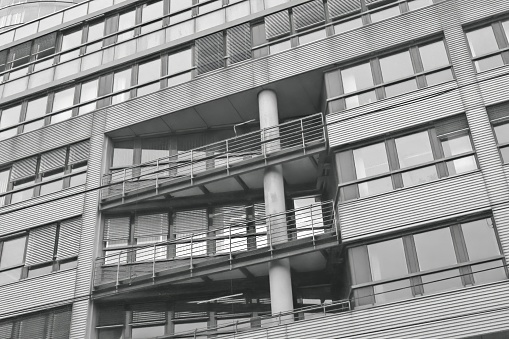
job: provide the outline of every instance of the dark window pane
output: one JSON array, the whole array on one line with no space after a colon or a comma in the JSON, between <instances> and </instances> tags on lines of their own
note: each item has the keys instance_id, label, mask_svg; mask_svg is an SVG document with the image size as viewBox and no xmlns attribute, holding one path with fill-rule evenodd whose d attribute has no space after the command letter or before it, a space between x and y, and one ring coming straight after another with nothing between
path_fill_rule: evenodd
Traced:
<instances>
[{"instance_id":1,"label":"dark window pane","mask_svg":"<svg viewBox=\"0 0 509 339\"><path fill-rule=\"evenodd\" d=\"M422 276L422 280L423 284L424 292L426 294L448 290L455 289L463 287L463 285L460 277L460 273L458 269L451 270L427 275Z\"/></svg>"},{"instance_id":2,"label":"dark window pane","mask_svg":"<svg viewBox=\"0 0 509 339\"><path fill-rule=\"evenodd\" d=\"M373 281L395 278L403 276L408 273L403 244L401 237L396 239L390 240L368 245L368 252L372 277Z\"/></svg>"},{"instance_id":3,"label":"dark window pane","mask_svg":"<svg viewBox=\"0 0 509 339\"><path fill-rule=\"evenodd\" d=\"M429 137L427 131L417 133L395 139L399 162L401 168L404 168L428 162L433 160L433 156Z\"/></svg>"},{"instance_id":4,"label":"dark window pane","mask_svg":"<svg viewBox=\"0 0 509 339\"><path fill-rule=\"evenodd\" d=\"M491 219L484 219L472 222L464 223L461 225L467 248L468 256L471 261L478 260L495 256L500 255L499 247L497 242L493 223Z\"/></svg>"},{"instance_id":5,"label":"dark window pane","mask_svg":"<svg viewBox=\"0 0 509 339\"><path fill-rule=\"evenodd\" d=\"M469 135L460 135L462 136L447 137L441 139L442 148L446 157L449 157L465 153L472 151L472 147Z\"/></svg>"},{"instance_id":6,"label":"dark window pane","mask_svg":"<svg viewBox=\"0 0 509 339\"><path fill-rule=\"evenodd\" d=\"M475 265L471 266L474 278L475 284L479 284L503 280L507 278L505 270L503 266L503 261L497 261Z\"/></svg>"},{"instance_id":7,"label":"dark window pane","mask_svg":"<svg viewBox=\"0 0 509 339\"><path fill-rule=\"evenodd\" d=\"M503 147L505 148L500 148L501 155L504 163L509 163L509 147Z\"/></svg>"},{"instance_id":8,"label":"dark window pane","mask_svg":"<svg viewBox=\"0 0 509 339\"><path fill-rule=\"evenodd\" d=\"M358 306L371 305L375 303L373 288L372 286L367 286L369 287L359 288L354 290L354 295L355 305Z\"/></svg>"},{"instance_id":9,"label":"dark window pane","mask_svg":"<svg viewBox=\"0 0 509 339\"><path fill-rule=\"evenodd\" d=\"M499 67L504 65L502 57L500 54L498 54L493 56L481 59L477 61L475 61L475 65L477 72L481 72L495 68Z\"/></svg>"},{"instance_id":10,"label":"dark window pane","mask_svg":"<svg viewBox=\"0 0 509 339\"><path fill-rule=\"evenodd\" d=\"M374 102L378 101L377 100L375 91L370 91L361 94L348 97L345 100L346 109L349 109Z\"/></svg>"},{"instance_id":11,"label":"dark window pane","mask_svg":"<svg viewBox=\"0 0 509 339\"><path fill-rule=\"evenodd\" d=\"M119 328L111 328L99 329L98 334L98 339L119 339L123 338L123 328L121 327Z\"/></svg>"},{"instance_id":12,"label":"dark window pane","mask_svg":"<svg viewBox=\"0 0 509 339\"><path fill-rule=\"evenodd\" d=\"M445 266L457 264L457 262L449 227L413 235L414 237L417 254L420 270L424 271L432 269L440 268Z\"/></svg>"},{"instance_id":13,"label":"dark window pane","mask_svg":"<svg viewBox=\"0 0 509 339\"><path fill-rule=\"evenodd\" d=\"M396 6L372 13L371 14L371 19L372 23L378 22L388 18L396 16L400 14L399 6Z\"/></svg>"},{"instance_id":14,"label":"dark window pane","mask_svg":"<svg viewBox=\"0 0 509 339\"><path fill-rule=\"evenodd\" d=\"M159 326L141 327L133 327L132 330L132 339L135 339L150 338L164 335L165 327L164 325L157 325Z\"/></svg>"},{"instance_id":15,"label":"dark window pane","mask_svg":"<svg viewBox=\"0 0 509 339\"><path fill-rule=\"evenodd\" d=\"M361 90L367 88L374 86L370 63L364 64L345 69L341 71L341 75L345 94Z\"/></svg>"},{"instance_id":16,"label":"dark window pane","mask_svg":"<svg viewBox=\"0 0 509 339\"><path fill-rule=\"evenodd\" d=\"M3 242L2 252L0 258L0 268L5 268L23 264L25 248L26 237L22 237L14 239Z\"/></svg>"},{"instance_id":17,"label":"dark window pane","mask_svg":"<svg viewBox=\"0 0 509 339\"><path fill-rule=\"evenodd\" d=\"M362 197L379 194L387 192L393 190L392 181L391 176L383 178L372 180L358 184L359 192L359 196Z\"/></svg>"},{"instance_id":18,"label":"dark window pane","mask_svg":"<svg viewBox=\"0 0 509 339\"><path fill-rule=\"evenodd\" d=\"M492 27L490 26L484 28L473 31L466 34L470 48L471 52L474 57L498 50L499 49L495 37Z\"/></svg>"},{"instance_id":19,"label":"dark window pane","mask_svg":"<svg viewBox=\"0 0 509 339\"><path fill-rule=\"evenodd\" d=\"M155 59L157 60L150 61L139 65L138 80L138 84L142 84L150 81L155 80L160 78L160 73L161 63L160 59Z\"/></svg>"},{"instance_id":20,"label":"dark window pane","mask_svg":"<svg viewBox=\"0 0 509 339\"><path fill-rule=\"evenodd\" d=\"M402 175L403 185L406 187L412 186L438 180L438 176L435 165L429 166L401 173Z\"/></svg>"},{"instance_id":21,"label":"dark window pane","mask_svg":"<svg viewBox=\"0 0 509 339\"><path fill-rule=\"evenodd\" d=\"M509 123L505 123L498 125L494 126L495 135L497 140L497 144L509 143Z\"/></svg>"},{"instance_id":22,"label":"dark window pane","mask_svg":"<svg viewBox=\"0 0 509 339\"><path fill-rule=\"evenodd\" d=\"M478 168L477 163L474 156L468 156L470 157L466 157L449 161L446 164L448 169L449 175L454 175L472 171Z\"/></svg>"},{"instance_id":23,"label":"dark window pane","mask_svg":"<svg viewBox=\"0 0 509 339\"><path fill-rule=\"evenodd\" d=\"M11 270L0 272L0 285L7 284L9 283L18 281L20 279L21 275L22 268L17 268Z\"/></svg>"},{"instance_id":24,"label":"dark window pane","mask_svg":"<svg viewBox=\"0 0 509 339\"><path fill-rule=\"evenodd\" d=\"M449 61L445 47L444 42L440 41L434 43L419 47L419 50L424 69L426 71L434 69L442 66L449 65Z\"/></svg>"},{"instance_id":25,"label":"dark window pane","mask_svg":"<svg viewBox=\"0 0 509 339\"><path fill-rule=\"evenodd\" d=\"M30 268L28 274L28 276L29 278L43 275L48 274L52 272L52 265L47 265L49 266L46 266L38 268Z\"/></svg>"},{"instance_id":26,"label":"dark window pane","mask_svg":"<svg viewBox=\"0 0 509 339\"><path fill-rule=\"evenodd\" d=\"M428 86L431 86L449 81L453 79L453 75L451 70L450 69L446 69L441 71L432 73L425 76L426 77L426 81Z\"/></svg>"},{"instance_id":27,"label":"dark window pane","mask_svg":"<svg viewBox=\"0 0 509 339\"><path fill-rule=\"evenodd\" d=\"M388 172L389 171L389 167L385 144L384 142L364 147L353 150L353 153L357 179L361 179L367 177Z\"/></svg>"},{"instance_id":28,"label":"dark window pane","mask_svg":"<svg viewBox=\"0 0 509 339\"><path fill-rule=\"evenodd\" d=\"M409 280L402 280L400 281L392 282L384 284L374 286L375 297L376 303L383 303L400 300L412 298L413 296Z\"/></svg>"},{"instance_id":29,"label":"dark window pane","mask_svg":"<svg viewBox=\"0 0 509 339\"><path fill-rule=\"evenodd\" d=\"M412 91L416 90L418 88L416 79L412 79L405 81L401 82L391 85L385 87L386 97L389 98L395 96Z\"/></svg>"},{"instance_id":30,"label":"dark window pane","mask_svg":"<svg viewBox=\"0 0 509 339\"><path fill-rule=\"evenodd\" d=\"M414 74L414 72L409 51L404 52L400 53L383 58L380 59L380 64L383 78L384 82L387 82L406 77Z\"/></svg>"}]
</instances>

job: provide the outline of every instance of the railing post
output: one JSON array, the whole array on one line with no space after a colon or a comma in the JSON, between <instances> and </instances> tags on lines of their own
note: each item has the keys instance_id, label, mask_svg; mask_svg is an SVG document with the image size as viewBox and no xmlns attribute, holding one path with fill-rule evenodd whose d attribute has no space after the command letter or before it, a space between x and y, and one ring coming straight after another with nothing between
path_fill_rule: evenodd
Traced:
<instances>
[{"instance_id":1,"label":"railing post","mask_svg":"<svg viewBox=\"0 0 509 339\"><path fill-rule=\"evenodd\" d=\"M229 255L230 265L231 266L232 257L232 249L231 232L231 226L230 224L229 231ZM230 269L232 268L230 267Z\"/></svg>"},{"instance_id":2,"label":"railing post","mask_svg":"<svg viewBox=\"0 0 509 339\"><path fill-rule=\"evenodd\" d=\"M270 214L267 218L268 222L268 235L269 245L269 249L271 252L271 257L272 255L272 250L273 252L272 243L272 236L271 227L271 223Z\"/></svg>"},{"instance_id":3,"label":"railing post","mask_svg":"<svg viewBox=\"0 0 509 339\"><path fill-rule=\"evenodd\" d=\"M155 277L155 268L156 252L156 244L154 244L153 260L153 274L152 276L154 280Z\"/></svg>"},{"instance_id":4,"label":"railing post","mask_svg":"<svg viewBox=\"0 0 509 339\"><path fill-rule=\"evenodd\" d=\"M227 175L229 175L229 147L228 140L225 141L226 153L226 163Z\"/></svg>"},{"instance_id":5,"label":"railing post","mask_svg":"<svg viewBox=\"0 0 509 339\"><path fill-rule=\"evenodd\" d=\"M324 315L325 317L326 314L326 308L324 303L322 304Z\"/></svg>"},{"instance_id":6,"label":"railing post","mask_svg":"<svg viewBox=\"0 0 509 339\"><path fill-rule=\"evenodd\" d=\"M190 170L191 180L191 185L193 182L193 160L194 162L193 155L193 150L191 150L191 163L190 167L191 166Z\"/></svg>"},{"instance_id":7,"label":"railing post","mask_svg":"<svg viewBox=\"0 0 509 339\"><path fill-rule=\"evenodd\" d=\"M325 141L327 140L326 135L327 135L326 130L326 126L323 113L320 114L321 118L322 126L323 136L323 140Z\"/></svg>"},{"instance_id":8,"label":"railing post","mask_svg":"<svg viewBox=\"0 0 509 339\"><path fill-rule=\"evenodd\" d=\"M333 214L333 225L335 229L337 240L339 244L340 241L339 222L339 217L337 214L336 207L334 203L334 201L332 201L331 204L332 204Z\"/></svg>"},{"instance_id":9,"label":"railing post","mask_svg":"<svg viewBox=\"0 0 509 339\"><path fill-rule=\"evenodd\" d=\"M158 183L159 167L159 159L157 159L156 166L156 179L155 184L156 190L156 194L158 194Z\"/></svg>"},{"instance_id":10,"label":"railing post","mask_svg":"<svg viewBox=\"0 0 509 339\"><path fill-rule=\"evenodd\" d=\"M122 188L122 197L126 196L125 195L125 191L126 175L126 170L124 167L123 171L123 175Z\"/></svg>"},{"instance_id":11,"label":"railing post","mask_svg":"<svg viewBox=\"0 0 509 339\"><path fill-rule=\"evenodd\" d=\"M194 233L191 234L190 250L191 254L190 252L190 269L192 273L193 267L193 241Z\"/></svg>"},{"instance_id":12,"label":"railing post","mask_svg":"<svg viewBox=\"0 0 509 339\"><path fill-rule=\"evenodd\" d=\"M313 247L316 247L315 238L314 228L313 211L313 205L310 205L310 215L311 221L312 235Z\"/></svg>"},{"instance_id":13,"label":"railing post","mask_svg":"<svg viewBox=\"0 0 509 339\"><path fill-rule=\"evenodd\" d=\"M122 251L121 250L118 254L117 270L116 279L116 285L115 285L118 289L119 283L119 275L120 265L121 255Z\"/></svg>"},{"instance_id":14,"label":"railing post","mask_svg":"<svg viewBox=\"0 0 509 339\"><path fill-rule=\"evenodd\" d=\"M278 320L278 324L281 325L281 312L279 312Z\"/></svg>"},{"instance_id":15,"label":"railing post","mask_svg":"<svg viewBox=\"0 0 509 339\"><path fill-rule=\"evenodd\" d=\"M302 145L304 154L306 154L306 150L305 139L304 132L303 119L300 119L301 133L302 141Z\"/></svg>"},{"instance_id":16,"label":"railing post","mask_svg":"<svg viewBox=\"0 0 509 339\"><path fill-rule=\"evenodd\" d=\"M235 333L239 332L238 331L238 320L236 320L235 327Z\"/></svg>"}]
</instances>

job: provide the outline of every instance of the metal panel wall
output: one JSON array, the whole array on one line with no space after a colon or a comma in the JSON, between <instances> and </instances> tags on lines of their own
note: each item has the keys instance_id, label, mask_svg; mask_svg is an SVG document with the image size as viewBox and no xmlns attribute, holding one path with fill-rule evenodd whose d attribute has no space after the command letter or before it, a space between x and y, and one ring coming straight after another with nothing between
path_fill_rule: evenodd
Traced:
<instances>
[{"instance_id":1,"label":"metal panel wall","mask_svg":"<svg viewBox=\"0 0 509 339\"><path fill-rule=\"evenodd\" d=\"M48 304L69 300L74 297L74 288L76 276L76 270L73 269L33 278L22 280L18 282L2 286L0 286L0 294L2 297L2 301L0 304L0 318L11 317L23 312L30 312L30 308L39 307Z\"/></svg>"},{"instance_id":2,"label":"metal panel wall","mask_svg":"<svg viewBox=\"0 0 509 339\"><path fill-rule=\"evenodd\" d=\"M344 242L361 237L371 236L381 232L396 231L404 227L408 227L414 224L428 222L441 218L449 217L458 214L471 212L480 209L489 207L489 202L486 190L483 183L483 178L480 172L450 178L414 187L407 188L377 196L340 204L338 210L342 237Z\"/></svg>"}]
</instances>

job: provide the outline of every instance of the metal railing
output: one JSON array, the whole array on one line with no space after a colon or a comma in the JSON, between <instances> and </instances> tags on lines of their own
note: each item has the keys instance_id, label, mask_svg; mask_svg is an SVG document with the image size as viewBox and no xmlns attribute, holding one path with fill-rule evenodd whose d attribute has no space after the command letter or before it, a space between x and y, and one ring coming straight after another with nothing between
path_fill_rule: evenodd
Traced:
<instances>
[{"instance_id":1,"label":"metal railing","mask_svg":"<svg viewBox=\"0 0 509 339\"><path fill-rule=\"evenodd\" d=\"M319 113L310 116L222 141L187 151L183 151L173 155L123 169L113 171L103 177L103 184L108 186L102 190L102 198L122 197L133 191L145 188L153 188L157 191L160 185L167 183L173 180L180 180L187 179L192 186L194 178L207 171L223 169L228 175L231 168L244 162L267 158L279 152L294 149L301 150L305 153L307 148L311 145L325 142L326 138L323 115Z\"/></svg>"},{"instance_id":2,"label":"metal railing","mask_svg":"<svg viewBox=\"0 0 509 339\"><path fill-rule=\"evenodd\" d=\"M238 334L243 334L247 335L249 332L260 331L267 331L271 328L283 325L288 325L296 321L320 318L338 313L350 311L351 307L350 300L340 300L322 304L310 306L270 315L253 317L237 321L233 320L231 324L227 324L205 329L198 329L157 337L158 339L183 338L229 338L234 337Z\"/></svg>"},{"instance_id":3,"label":"metal railing","mask_svg":"<svg viewBox=\"0 0 509 339\"><path fill-rule=\"evenodd\" d=\"M182 271L191 272L199 265L205 266L209 263L215 263L214 258L222 259L231 265L236 259L236 255L256 251L256 255L267 252L271 256L273 251L300 241L314 247L320 239L333 237L339 241L334 206L332 201L328 201L251 220L235 220L224 223L229 226L221 228L214 228L203 232L175 234L175 238L164 241L156 241L166 236L162 235L150 238L138 238L146 243L152 241L151 244L138 246L106 248L106 255L96 259L94 271L94 287L112 283L117 287L124 283L129 284L133 278L146 279L155 279L160 272ZM208 227L204 224L201 229Z\"/></svg>"}]
</instances>

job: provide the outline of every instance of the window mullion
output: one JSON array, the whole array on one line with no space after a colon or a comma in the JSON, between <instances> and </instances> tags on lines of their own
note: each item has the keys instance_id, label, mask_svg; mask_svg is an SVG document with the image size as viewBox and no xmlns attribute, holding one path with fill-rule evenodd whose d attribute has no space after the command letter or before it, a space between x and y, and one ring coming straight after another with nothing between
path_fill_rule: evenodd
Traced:
<instances>
[{"instance_id":1,"label":"window mullion","mask_svg":"<svg viewBox=\"0 0 509 339\"><path fill-rule=\"evenodd\" d=\"M396 146L394 137L386 140L386 147L387 155L389 163L389 168L391 172L394 171L399 170L400 168L398 159ZM395 173L390 176L392 177L393 189L398 189L403 187L402 173Z\"/></svg>"},{"instance_id":2,"label":"window mullion","mask_svg":"<svg viewBox=\"0 0 509 339\"><path fill-rule=\"evenodd\" d=\"M428 135L429 135L432 152L434 160L439 160L444 158L444 154L442 148L439 138L437 136L436 129L431 127L428 131ZM444 162L437 162L436 166L439 178L449 177L449 175L446 163Z\"/></svg>"},{"instance_id":3,"label":"window mullion","mask_svg":"<svg viewBox=\"0 0 509 339\"><path fill-rule=\"evenodd\" d=\"M501 22L496 22L491 25L494 33L495 39L497 43L500 50L504 49L508 47L508 42L505 36L505 33L503 28Z\"/></svg>"}]
</instances>

